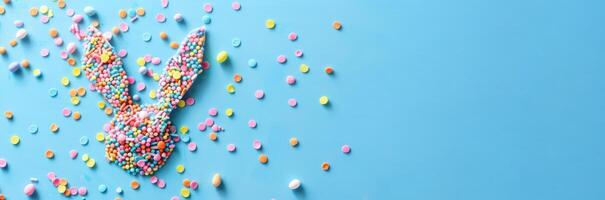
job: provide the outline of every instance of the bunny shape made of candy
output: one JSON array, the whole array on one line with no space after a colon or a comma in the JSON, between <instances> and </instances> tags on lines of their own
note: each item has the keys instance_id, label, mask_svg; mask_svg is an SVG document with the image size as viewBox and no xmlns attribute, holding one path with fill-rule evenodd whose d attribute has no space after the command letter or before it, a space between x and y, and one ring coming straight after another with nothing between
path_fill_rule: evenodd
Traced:
<instances>
[{"instance_id":1,"label":"bunny shape made of candy","mask_svg":"<svg viewBox=\"0 0 605 200\"><path fill-rule=\"evenodd\" d=\"M82 68L93 86L114 109L114 117L104 128L108 135L105 141L106 160L117 165L130 174L151 175L164 165L174 149L179 135L175 135L176 129L170 121L170 113L190 87L199 74L203 71L202 67L205 38L205 27L195 29L183 40L178 51L167 63L164 72L159 79L158 100L155 104L140 105L132 101L128 88L129 81L121 59L114 51L111 45L101 32L91 26L83 39L84 53L82 60Z\"/></svg>"}]
</instances>

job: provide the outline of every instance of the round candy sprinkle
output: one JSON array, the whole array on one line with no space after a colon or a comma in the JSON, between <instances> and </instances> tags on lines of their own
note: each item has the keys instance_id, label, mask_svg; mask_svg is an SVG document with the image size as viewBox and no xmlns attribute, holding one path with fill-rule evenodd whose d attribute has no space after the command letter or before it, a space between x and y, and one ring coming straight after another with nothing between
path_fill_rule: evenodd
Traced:
<instances>
[{"instance_id":1,"label":"round candy sprinkle","mask_svg":"<svg viewBox=\"0 0 605 200\"><path fill-rule=\"evenodd\" d=\"M288 185L288 188L292 190L294 190L298 189L301 185L301 181L298 179L293 179L293 181L292 179Z\"/></svg>"},{"instance_id":2,"label":"round candy sprinkle","mask_svg":"<svg viewBox=\"0 0 605 200\"><path fill-rule=\"evenodd\" d=\"M80 143L82 146L86 146L87 145L89 141L88 137L84 136L83 135L80 139Z\"/></svg>"},{"instance_id":3,"label":"round candy sprinkle","mask_svg":"<svg viewBox=\"0 0 605 200\"><path fill-rule=\"evenodd\" d=\"M186 188L182 188L180 191L181 196L183 196L185 198L189 198L190 196L190 190Z\"/></svg>"},{"instance_id":4,"label":"round candy sprinkle","mask_svg":"<svg viewBox=\"0 0 605 200\"><path fill-rule=\"evenodd\" d=\"M325 105L327 105L329 102L329 100L327 96L321 96L319 100L320 104Z\"/></svg>"},{"instance_id":5,"label":"round candy sprinkle","mask_svg":"<svg viewBox=\"0 0 605 200\"><path fill-rule=\"evenodd\" d=\"M228 144L227 147L227 151L232 152L234 152L236 150L236 146L233 144Z\"/></svg>"},{"instance_id":6,"label":"round candy sprinkle","mask_svg":"<svg viewBox=\"0 0 605 200\"><path fill-rule=\"evenodd\" d=\"M234 112L232 108L227 108L225 111L225 115L229 117L233 116Z\"/></svg>"},{"instance_id":7,"label":"round candy sprinkle","mask_svg":"<svg viewBox=\"0 0 605 200\"><path fill-rule=\"evenodd\" d=\"M296 57L302 57L303 55L303 51L299 49L297 51L296 49L294 53Z\"/></svg>"},{"instance_id":8,"label":"round candy sprinkle","mask_svg":"<svg viewBox=\"0 0 605 200\"><path fill-rule=\"evenodd\" d=\"M342 26L341 22L337 21L335 21L332 23L332 27L336 30L341 30Z\"/></svg>"},{"instance_id":9,"label":"round candy sprinkle","mask_svg":"<svg viewBox=\"0 0 605 200\"><path fill-rule=\"evenodd\" d=\"M239 11L241 8L241 4L238 2L233 2L231 5L232 9L236 11Z\"/></svg>"},{"instance_id":10,"label":"round candy sprinkle","mask_svg":"<svg viewBox=\"0 0 605 200\"><path fill-rule=\"evenodd\" d=\"M235 82L240 83L242 80L242 76L239 74L235 74L233 78Z\"/></svg>"},{"instance_id":11,"label":"round candy sprinkle","mask_svg":"<svg viewBox=\"0 0 605 200\"><path fill-rule=\"evenodd\" d=\"M106 185L102 184L100 185L99 185L97 189L98 189L99 192L104 193L106 192L108 188L107 187Z\"/></svg>"},{"instance_id":12,"label":"round candy sprinkle","mask_svg":"<svg viewBox=\"0 0 605 200\"><path fill-rule=\"evenodd\" d=\"M233 38L232 41L232 45L235 47L239 47L241 44L241 40L238 38Z\"/></svg>"},{"instance_id":13,"label":"round candy sprinkle","mask_svg":"<svg viewBox=\"0 0 605 200\"><path fill-rule=\"evenodd\" d=\"M213 10L213 8L211 4L209 3L205 3L203 6L203 10L207 13L211 13Z\"/></svg>"},{"instance_id":14,"label":"round candy sprinkle","mask_svg":"<svg viewBox=\"0 0 605 200\"><path fill-rule=\"evenodd\" d=\"M25 195L30 196L31 196L35 193L36 189L34 185L30 183L31 184L28 184L25 186L23 192L24 190Z\"/></svg>"},{"instance_id":15,"label":"round candy sprinkle","mask_svg":"<svg viewBox=\"0 0 605 200\"><path fill-rule=\"evenodd\" d=\"M58 90L55 88L50 88L48 92L49 92L49 96L54 97L56 97L58 93Z\"/></svg>"},{"instance_id":16,"label":"round candy sprinkle","mask_svg":"<svg viewBox=\"0 0 605 200\"><path fill-rule=\"evenodd\" d=\"M161 0L161 6L164 8L168 7L169 3L169 1L167 0Z\"/></svg>"},{"instance_id":17,"label":"round candy sprinkle","mask_svg":"<svg viewBox=\"0 0 605 200\"><path fill-rule=\"evenodd\" d=\"M227 92L232 94L233 93L235 92L235 86L232 84L228 84L226 87Z\"/></svg>"},{"instance_id":18,"label":"round candy sprinkle","mask_svg":"<svg viewBox=\"0 0 605 200\"><path fill-rule=\"evenodd\" d=\"M188 146L188 150L194 152L192 151L196 151L197 147L197 144L195 142L191 142L186 146Z\"/></svg>"},{"instance_id":19,"label":"round candy sprinkle","mask_svg":"<svg viewBox=\"0 0 605 200\"><path fill-rule=\"evenodd\" d=\"M210 24L211 22L211 17L209 15L206 15L202 16L202 22L205 24Z\"/></svg>"},{"instance_id":20,"label":"round candy sprinkle","mask_svg":"<svg viewBox=\"0 0 605 200\"><path fill-rule=\"evenodd\" d=\"M185 169L184 165L180 164L178 165L177 165L176 169L177 173L183 173Z\"/></svg>"},{"instance_id":21,"label":"round candy sprinkle","mask_svg":"<svg viewBox=\"0 0 605 200\"><path fill-rule=\"evenodd\" d=\"M217 139L217 134L215 132L211 132L208 136L211 141L216 141Z\"/></svg>"},{"instance_id":22,"label":"round candy sprinkle","mask_svg":"<svg viewBox=\"0 0 605 200\"><path fill-rule=\"evenodd\" d=\"M218 63L222 63L226 61L228 58L228 54L227 52L223 50L224 51L221 51L217 54L216 59L216 60Z\"/></svg>"},{"instance_id":23,"label":"round candy sprinkle","mask_svg":"<svg viewBox=\"0 0 605 200\"><path fill-rule=\"evenodd\" d=\"M130 183L131 188L135 190L139 189L140 185L138 181L134 180L133 179Z\"/></svg>"},{"instance_id":24,"label":"round candy sprinkle","mask_svg":"<svg viewBox=\"0 0 605 200\"><path fill-rule=\"evenodd\" d=\"M287 59L285 55L279 55L276 59L278 63L282 64L286 62L287 60Z\"/></svg>"},{"instance_id":25,"label":"round candy sprinkle","mask_svg":"<svg viewBox=\"0 0 605 200\"><path fill-rule=\"evenodd\" d=\"M251 128L255 128L257 126L257 122L254 120L249 120L248 122L248 126Z\"/></svg>"},{"instance_id":26,"label":"round candy sprinkle","mask_svg":"<svg viewBox=\"0 0 605 200\"><path fill-rule=\"evenodd\" d=\"M216 108L211 108L208 110L208 114L211 116L217 116L218 113L218 109Z\"/></svg>"},{"instance_id":27,"label":"round candy sprinkle","mask_svg":"<svg viewBox=\"0 0 605 200\"><path fill-rule=\"evenodd\" d=\"M325 73L329 74L330 75L334 73L334 69L332 67L328 66L324 68Z\"/></svg>"},{"instance_id":28,"label":"round candy sprinkle","mask_svg":"<svg viewBox=\"0 0 605 200\"><path fill-rule=\"evenodd\" d=\"M192 180L189 185L190 185L190 188L194 190L195 190L199 187L199 183L197 182L198 181Z\"/></svg>"},{"instance_id":29,"label":"round candy sprinkle","mask_svg":"<svg viewBox=\"0 0 605 200\"><path fill-rule=\"evenodd\" d=\"M252 145L254 149L259 150L262 148L262 144L259 140L256 139L253 141L253 145Z\"/></svg>"},{"instance_id":30,"label":"round candy sprinkle","mask_svg":"<svg viewBox=\"0 0 605 200\"><path fill-rule=\"evenodd\" d=\"M290 75L289 74L286 78L286 82L290 85L292 85L296 83L296 78L294 76Z\"/></svg>"},{"instance_id":31,"label":"round candy sprinkle","mask_svg":"<svg viewBox=\"0 0 605 200\"><path fill-rule=\"evenodd\" d=\"M288 39L292 41L293 41L297 40L298 36L297 33L293 32L291 32L290 34L289 32Z\"/></svg>"},{"instance_id":32,"label":"round candy sprinkle","mask_svg":"<svg viewBox=\"0 0 605 200\"><path fill-rule=\"evenodd\" d=\"M289 143L292 147L296 147L299 143L298 139L296 137L292 137L291 139L290 137Z\"/></svg>"},{"instance_id":33,"label":"round candy sprinkle","mask_svg":"<svg viewBox=\"0 0 605 200\"><path fill-rule=\"evenodd\" d=\"M117 187L115 190L116 193L118 194L122 194L123 193L123 189L121 187Z\"/></svg>"},{"instance_id":34,"label":"round candy sprinkle","mask_svg":"<svg viewBox=\"0 0 605 200\"><path fill-rule=\"evenodd\" d=\"M265 27L268 29L274 29L276 25L274 20L272 19L267 19L265 22Z\"/></svg>"},{"instance_id":35,"label":"round candy sprinkle","mask_svg":"<svg viewBox=\"0 0 605 200\"><path fill-rule=\"evenodd\" d=\"M76 150L70 150L69 154L70 158L75 159L77 157L78 153Z\"/></svg>"},{"instance_id":36,"label":"round candy sprinkle","mask_svg":"<svg viewBox=\"0 0 605 200\"><path fill-rule=\"evenodd\" d=\"M166 18L163 14L159 13L158 13L155 18L157 22L162 23L164 23L166 20Z\"/></svg>"},{"instance_id":37,"label":"round candy sprinkle","mask_svg":"<svg viewBox=\"0 0 605 200\"><path fill-rule=\"evenodd\" d=\"M6 160L1 158L0 159L0 168L5 168L7 165L8 164Z\"/></svg>"},{"instance_id":38,"label":"round candy sprinkle","mask_svg":"<svg viewBox=\"0 0 605 200\"><path fill-rule=\"evenodd\" d=\"M151 36L152 37L150 33L146 32L144 34L143 32L142 38L143 36L143 40L146 42L149 42L151 40Z\"/></svg>"},{"instance_id":39,"label":"round candy sprinkle","mask_svg":"<svg viewBox=\"0 0 605 200\"><path fill-rule=\"evenodd\" d=\"M262 90L256 90L255 93L255 97L258 99L263 99L265 95L264 91Z\"/></svg>"},{"instance_id":40,"label":"round candy sprinkle","mask_svg":"<svg viewBox=\"0 0 605 200\"><path fill-rule=\"evenodd\" d=\"M46 158L50 159L54 158L54 152L52 150L48 149L47 151L46 149L45 156Z\"/></svg>"},{"instance_id":41,"label":"round candy sprinkle","mask_svg":"<svg viewBox=\"0 0 605 200\"><path fill-rule=\"evenodd\" d=\"M323 162L321 166L322 170L327 171L330 169L330 164L327 162Z\"/></svg>"},{"instance_id":42,"label":"round candy sprinkle","mask_svg":"<svg viewBox=\"0 0 605 200\"><path fill-rule=\"evenodd\" d=\"M178 13L176 13L173 17L173 19L177 22L181 22L183 21L183 17L182 14Z\"/></svg>"},{"instance_id":43,"label":"round candy sprinkle","mask_svg":"<svg viewBox=\"0 0 605 200\"><path fill-rule=\"evenodd\" d=\"M17 72L15 71L19 70L19 63L17 62L13 62L9 64L8 69L11 72Z\"/></svg>"},{"instance_id":44,"label":"round candy sprinkle","mask_svg":"<svg viewBox=\"0 0 605 200\"><path fill-rule=\"evenodd\" d=\"M48 54L50 53L49 49L44 48L40 50L40 54L42 57L46 57L50 55Z\"/></svg>"},{"instance_id":45,"label":"round candy sprinkle","mask_svg":"<svg viewBox=\"0 0 605 200\"><path fill-rule=\"evenodd\" d=\"M222 183L222 181L221 177L219 173L215 173L212 178L212 182L211 180L213 186L215 187L219 187Z\"/></svg>"},{"instance_id":46,"label":"round candy sprinkle","mask_svg":"<svg viewBox=\"0 0 605 200\"><path fill-rule=\"evenodd\" d=\"M350 153L351 149L349 145L344 145L341 147L341 151L346 154Z\"/></svg>"},{"instance_id":47,"label":"round candy sprinkle","mask_svg":"<svg viewBox=\"0 0 605 200\"><path fill-rule=\"evenodd\" d=\"M257 61L254 59L250 59L248 62L248 66L252 68L255 68L257 65Z\"/></svg>"},{"instance_id":48,"label":"round candy sprinkle","mask_svg":"<svg viewBox=\"0 0 605 200\"><path fill-rule=\"evenodd\" d=\"M20 142L20 137L18 135L14 135L10 137L10 140L11 144L16 145L18 145Z\"/></svg>"},{"instance_id":49,"label":"round candy sprinkle","mask_svg":"<svg viewBox=\"0 0 605 200\"><path fill-rule=\"evenodd\" d=\"M292 98L288 100L288 105L291 107L296 107L297 105L297 100L293 98Z\"/></svg>"},{"instance_id":50,"label":"round candy sprinkle","mask_svg":"<svg viewBox=\"0 0 605 200\"><path fill-rule=\"evenodd\" d=\"M84 7L84 13L89 16L93 16L96 15L96 11L93 7L89 6L85 6L87 7Z\"/></svg>"},{"instance_id":51,"label":"round candy sprinkle","mask_svg":"<svg viewBox=\"0 0 605 200\"><path fill-rule=\"evenodd\" d=\"M31 134L34 134L38 132L38 126L35 124L31 124L28 129Z\"/></svg>"},{"instance_id":52,"label":"round candy sprinkle","mask_svg":"<svg viewBox=\"0 0 605 200\"><path fill-rule=\"evenodd\" d=\"M258 158L259 162L263 164L266 164L268 162L268 158L267 155L263 154L260 154Z\"/></svg>"},{"instance_id":53,"label":"round candy sprinkle","mask_svg":"<svg viewBox=\"0 0 605 200\"><path fill-rule=\"evenodd\" d=\"M23 38L27 37L28 34L26 30L24 29L20 29L16 32L15 37L18 39L25 39Z\"/></svg>"}]
</instances>

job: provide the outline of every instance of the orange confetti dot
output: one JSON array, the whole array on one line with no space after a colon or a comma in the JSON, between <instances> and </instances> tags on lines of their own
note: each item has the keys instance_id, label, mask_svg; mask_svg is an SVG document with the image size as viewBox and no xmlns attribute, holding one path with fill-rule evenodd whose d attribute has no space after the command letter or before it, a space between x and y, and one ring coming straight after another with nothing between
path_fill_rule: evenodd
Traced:
<instances>
[{"instance_id":1,"label":"orange confetti dot","mask_svg":"<svg viewBox=\"0 0 605 200\"><path fill-rule=\"evenodd\" d=\"M120 33L120 31L119 27L115 26L113 27L112 28L112 33L116 35Z\"/></svg>"},{"instance_id":2,"label":"orange confetti dot","mask_svg":"<svg viewBox=\"0 0 605 200\"><path fill-rule=\"evenodd\" d=\"M121 8L118 12L119 17L122 18L126 18L127 16L127 14L126 10L122 9Z\"/></svg>"},{"instance_id":3,"label":"orange confetti dot","mask_svg":"<svg viewBox=\"0 0 605 200\"><path fill-rule=\"evenodd\" d=\"M58 7L61 8L65 8L66 4L65 0L59 0L57 3Z\"/></svg>"},{"instance_id":4,"label":"orange confetti dot","mask_svg":"<svg viewBox=\"0 0 605 200\"><path fill-rule=\"evenodd\" d=\"M0 55L3 55L7 53L5 52L7 52L5 47L0 47Z\"/></svg>"},{"instance_id":5,"label":"orange confetti dot","mask_svg":"<svg viewBox=\"0 0 605 200\"><path fill-rule=\"evenodd\" d=\"M341 22L337 21L334 21L332 24L332 26L335 30L339 30L343 27L342 26Z\"/></svg>"},{"instance_id":6,"label":"orange confetti dot","mask_svg":"<svg viewBox=\"0 0 605 200\"><path fill-rule=\"evenodd\" d=\"M268 162L268 158L267 155L263 154L260 154L258 158L259 162L263 164L266 164Z\"/></svg>"},{"instance_id":7,"label":"orange confetti dot","mask_svg":"<svg viewBox=\"0 0 605 200\"><path fill-rule=\"evenodd\" d=\"M327 162L323 162L321 166L322 170L327 171L330 169L330 164Z\"/></svg>"},{"instance_id":8,"label":"orange confetti dot","mask_svg":"<svg viewBox=\"0 0 605 200\"><path fill-rule=\"evenodd\" d=\"M114 112L113 111L111 108L107 107L107 109L106 107L104 111L106 115L110 115Z\"/></svg>"},{"instance_id":9,"label":"orange confetti dot","mask_svg":"<svg viewBox=\"0 0 605 200\"><path fill-rule=\"evenodd\" d=\"M52 38L56 38L58 36L58 32L56 28L53 28L49 29L49 34Z\"/></svg>"},{"instance_id":10,"label":"orange confetti dot","mask_svg":"<svg viewBox=\"0 0 605 200\"><path fill-rule=\"evenodd\" d=\"M184 179L183 182L183 186L187 188L190 188L191 184L191 181L188 179Z\"/></svg>"},{"instance_id":11,"label":"orange confetti dot","mask_svg":"<svg viewBox=\"0 0 605 200\"><path fill-rule=\"evenodd\" d=\"M36 7L32 7L31 9L30 7L29 14L33 17L34 17L38 15L38 8Z\"/></svg>"},{"instance_id":12,"label":"orange confetti dot","mask_svg":"<svg viewBox=\"0 0 605 200\"><path fill-rule=\"evenodd\" d=\"M74 89L70 89L69 92L69 96L71 97L75 97L77 95L77 91Z\"/></svg>"},{"instance_id":13,"label":"orange confetti dot","mask_svg":"<svg viewBox=\"0 0 605 200\"><path fill-rule=\"evenodd\" d=\"M17 45L17 41L13 39L14 40L10 40L9 43L9 45L13 47Z\"/></svg>"},{"instance_id":14,"label":"orange confetti dot","mask_svg":"<svg viewBox=\"0 0 605 200\"><path fill-rule=\"evenodd\" d=\"M85 96L86 93L86 89L83 87L81 87L77 89L77 92L78 96Z\"/></svg>"},{"instance_id":15,"label":"orange confetti dot","mask_svg":"<svg viewBox=\"0 0 605 200\"><path fill-rule=\"evenodd\" d=\"M6 118L10 120L11 119L13 118L13 112L9 111L6 111L4 114Z\"/></svg>"},{"instance_id":16,"label":"orange confetti dot","mask_svg":"<svg viewBox=\"0 0 605 200\"><path fill-rule=\"evenodd\" d=\"M131 188L137 190L140 186L139 182L135 180L132 180L130 183Z\"/></svg>"},{"instance_id":17,"label":"orange confetti dot","mask_svg":"<svg viewBox=\"0 0 605 200\"><path fill-rule=\"evenodd\" d=\"M59 130L59 126L56 124L54 123L50 125L50 128L51 132L55 133Z\"/></svg>"},{"instance_id":18,"label":"orange confetti dot","mask_svg":"<svg viewBox=\"0 0 605 200\"><path fill-rule=\"evenodd\" d=\"M73 114L72 115L74 120L76 120L76 121L81 119L81 116L80 112L73 112Z\"/></svg>"},{"instance_id":19,"label":"orange confetti dot","mask_svg":"<svg viewBox=\"0 0 605 200\"><path fill-rule=\"evenodd\" d=\"M235 74L233 78L235 82L240 83L242 80L242 76L239 74Z\"/></svg>"},{"instance_id":20,"label":"orange confetti dot","mask_svg":"<svg viewBox=\"0 0 605 200\"><path fill-rule=\"evenodd\" d=\"M215 141L217 140L217 134L215 132L211 132L208 136L210 140Z\"/></svg>"},{"instance_id":21,"label":"orange confetti dot","mask_svg":"<svg viewBox=\"0 0 605 200\"><path fill-rule=\"evenodd\" d=\"M69 58L67 61L70 66L74 66L76 64L76 60L73 58Z\"/></svg>"},{"instance_id":22,"label":"orange confetti dot","mask_svg":"<svg viewBox=\"0 0 605 200\"><path fill-rule=\"evenodd\" d=\"M168 38L168 34L165 32L160 32L160 38L164 40Z\"/></svg>"},{"instance_id":23,"label":"orange confetti dot","mask_svg":"<svg viewBox=\"0 0 605 200\"><path fill-rule=\"evenodd\" d=\"M175 42L170 42L170 47L174 49L177 49L179 46L179 44Z\"/></svg>"},{"instance_id":24,"label":"orange confetti dot","mask_svg":"<svg viewBox=\"0 0 605 200\"><path fill-rule=\"evenodd\" d=\"M332 67L328 66L324 68L325 73L329 74L333 74L334 73L334 69Z\"/></svg>"},{"instance_id":25,"label":"orange confetti dot","mask_svg":"<svg viewBox=\"0 0 605 200\"><path fill-rule=\"evenodd\" d=\"M54 158L54 152L52 150L48 149L49 150L46 150L45 154L46 158L50 159Z\"/></svg>"}]
</instances>

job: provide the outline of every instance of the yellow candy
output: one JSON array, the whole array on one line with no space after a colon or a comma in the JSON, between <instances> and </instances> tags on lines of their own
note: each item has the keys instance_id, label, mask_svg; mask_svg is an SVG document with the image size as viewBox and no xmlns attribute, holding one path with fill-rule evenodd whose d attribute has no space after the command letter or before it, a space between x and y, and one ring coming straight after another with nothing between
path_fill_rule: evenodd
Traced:
<instances>
[{"instance_id":1,"label":"yellow candy","mask_svg":"<svg viewBox=\"0 0 605 200\"><path fill-rule=\"evenodd\" d=\"M172 72L172 75L173 79L178 80L181 78L181 73L177 71L173 71L175 72Z\"/></svg>"},{"instance_id":2,"label":"yellow candy","mask_svg":"<svg viewBox=\"0 0 605 200\"><path fill-rule=\"evenodd\" d=\"M309 72L309 68L308 65L304 64L301 64L299 68L300 72L304 73L308 73Z\"/></svg>"},{"instance_id":3,"label":"yellow candy","mask_svg":"<svg viewBox=\"0 0 605 200\"><path fill-rule=\"evenodd\" d=\"M96 134L96 140L100 142L103 142L105 138L105 135L101 132L100 132Z\"/></svg>"},{"instance_id":4,"label":"yellow candy","mask_svg":"<svg viewBox=\"0 0 605 200\"><path fill-rule=\"evenodd\" d=\"M227 108L225 111L226 116L230 117L233 116L234 112L232 108Z\"/></svg>"},{"instance_id":5,"label":"yellow candy","mask_svg":"<svg viewBox=\"0 0 605 200\"><path fill-rule=\"evenodd\" d=\"M154 73L153 76L153 80L158 81L160 79L160 75L156 73Z\"/></svg>"},{"instance_id":6,"label":"yellow candy","mask_svg":"<svg viewBox=\"0 0 605 200\"><path fill-rule=\"evenodd\" d=\"M179 100L179 102L177 104L178 107L181 108L185 107L186 106L186 102L182 100Z\"/></svg>"},{"instance_id":7,"label":"yellow candy","mask_svg":"<svg viewBox=\"0 0 605 200\"><path fill-rule=\"evenodd\" d=\"M57 191L60 193L65 193L65 192L67 189L68 188L64 185L60 185L57 187Z\"/></svg>"},{"instance_id":8,"label":"yellow candy","mask_svg":"<svg viewBox=\"0 0 605 200\"><path fill-rule=\"evenodd\" d=\"M225 51L220 51L216 57L216 61L219 63L221 63L225 62L228 58L228 53Z\"/></svg>"},{"instance_id":9,"label":"yellow candy","mask_svg":"<svg viewBox=\"0 0 605 200\"><path fill-rule=\"evenodd\" d=\"M146 62L144 58L143 57L138 57L140 58L137 58L136 62L139 66L143 67L141 66L145 66Z\"/></svg>"},{"instance_id":10,"label":"yellow candy","mask_svg":"<svg viewBox=\"0 0 605 200\"><path fill-rule=\"evenodd\" d=\"M41 70L39 69L34 69L33 71L33 75L36 76L42 75L41 74Z\"/></svg>"},{"instance_id":11,"label":"yellow candy","mask_svg":"<svg viewBox=\"0 0 605 200\"><path fill-rule=\"evenodd\" d=\"M72 74L77 77L81 75L81 69L77 67L72 69Z\"/></svg>"},{"instance_id":12,"label":"yellow candy","mask_svg":"<svg viewBox=\"0 0 605 200\"><path fill-rule=\"evenodd\" d=\"M329 103L329 100L327 96L321 96L319 100L320 104L325 105Z\"/></svg>"},{"instance_id":13,"label":"yellow candy","mask_svg":"<svg viewBox=\"0 0 605 200\"><path fill-rule=\"evenodd\" d=\"M190 194L190 190L186 188L182 188L180 192L181 193L181 197L182 196L185 198L189 198Z\"/></svg>"},{"instance_id":14,"label":"yellow candy","mask_svg":"<svg viewBox=\"0 0 605 200\"><path fill-rule=\"evenodd\" d=\"M81 102L80 101L79 97L74 97L76 96L72 97L71 98L71 102L73 105L77 105Z\"/></svg>"},{"instance_id":15,"label":"yellow candy","mask_svg":"<svg viewBox=\"0 0 605 200\"><path fill-rule=\"evenodd\" d=\"M189 130L187 126L183 126L179 129L180 131L180 132L184 134L188 132Z\"/></svg>"},{"instance_id":16,"label":"yellow candy","mask_svg":"<svg viewBox=\"0 0 605 200\"><path fill-rule=\"evenodd\" d=\"M44 14L48 13L49 9L48 6L44 5L42 5L41 7L40 5L39 12L43 14Z\"/></svg>"},{"instance_id":17,"label":"yellow candy","mask_svg":"<svg viewBox=\"0 0 605 200\"><path fill-rule=\"evenodd\" d=\"M267 19L265 23L265 27L269 29L273 29L275 26L275 21L272 19Z\"/></svg>"},{"instance_id":18,"label":"yellow candy","mask_svg":"<svg viewBox=\"0 0 605 200\"><path fill-rule=\"evenodd\" d=\"M156 91L154 90L150 90L149 95L150 98L155 99L156 97Z\"/></svg>"},{"instance_id":19,"label":"yellow candy","mask_svg":"<svg viewBox=\"0 0 605 200\"><path fill-rule=\"evenodd\" d=\"M61 80L62 85L67 86L70 84L70 80L66 77L63 77Z\"/></svg>"},{"instance_id":20,"label":"yellow candy","mask_svg":"<svg viewBox=\"0 0 605 200\"><path fill-rule=\"evenodd\" d=\"M20 143L20 137L18 135L15 135L11 136L10 140L11 144L16 145Z\"/></svg>"},{"instance_id":21,"label":"yellow candy","mask_svg":"<svg viewBox=\"0 0 605 200\"><path fill-rule=\"evenodd\" d=\"M105 108L106 105L104 101L99 101L97 104L100 109L101 109Z\"/></svg>"},{"instance_id":22,"label":"yellow candy","mask_svg":"<svg viewBox=\"0 0 605 200\"><path fill-rule=\"evenodd\" d=\"M185 168L182 164L178 164L180 165L177 165L176 170L178 173L183 173L185 169Z\"/></svg>"},{"instance_id":23,"label":"yellow candy","mask_svg":"<svg viewBox=\"0 0 605 200\"><path fill-rule=\"evenodd\" d=\"M81 159L85 162L89 160L89 155L87 154L83 154Z\"/></svg>"},{"instance_id":24,"label":"yellow candy","mask_svg":"<svg viewBox=\"0 0 605 200\"><path fill-rule=\"evenodd\" d=\"M86 163L86 164L89 168L93 168L96 164L96 161L93 159L89 159Z\"/></svg>"},{"instance_id":25,"label":"yellow candy","mask_svg":"<svg viewBox=\"0 0 605 200\"><path fill-rule=\"evenodd\" d=\"M104 63L108 61L110 57L108 53L103 53L101 56L101 61ZM137 62L138 64L138 59Z\"/></svg>"},{"instance_id":26,"label":"yellow candy","mask_svg":"<svg viewBox=\"0 0 605 200\"><path fill-rule=\"evenodd\" d=\"M226 87L227 92L230 93L234 93L235 92L235 88L233 84L228 84Z\"/></svg>"}]
</instances>

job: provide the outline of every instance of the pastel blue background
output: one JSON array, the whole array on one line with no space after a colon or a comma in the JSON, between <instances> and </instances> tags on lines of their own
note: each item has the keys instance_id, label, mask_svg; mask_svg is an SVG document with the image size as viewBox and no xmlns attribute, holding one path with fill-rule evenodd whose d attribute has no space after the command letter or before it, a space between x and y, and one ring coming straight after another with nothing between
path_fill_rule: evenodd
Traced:
<instances>
[{"instance_id":1,"label":"pastel blue background","mask_svg":"<svg viewBox=\"0 0 605 200\"><path fill-rule=\"evenodd\" d=\"M167 165L157 175L167 181L168 187L163 190L151 185L147 178L133 177L104 162L103 145L93 138L109 118L95 106L101 97L90 91L77 107L69 103L68 89L60 85L60 78L67 75L72 81L70 88L88 85L87 79L71 77L71 67L58 57L59 48L55 47L47 33L49 27L56 27L67 42L76 40L67 31L70 21L53 2L14 0L0 20L0 44L8 48L9 54L0 58L0 109L15 112L14 121L0 120L0 157L8 160L10 169L0 170L0 191L10 199L26 199L22 192L30 177L38 177L38 199L61 199L44 175L52 170L75 186L85 185L90 189L88 199L114 199L116 186L124 187L123 199L168 199L179 192L183 178L196 179L202 184L190 199L578 199L605 199L605 167L605 115L605 50L604 1L571 1L546 0L476 1L407 0L403 1L242 1L242 11L234 12L230 7L231 1L213 1L212 23L208 27L207 55L212 65L187 95L196 98L196 104L173 113L175 124L190 126L192 140L198 143L198 150L191 154L181 142ZM119 24L118 9L144 7L148 13L130 26L130 31L113 39L116 49L127 48L126 68L130 75L154 88L155 82L136 74L135 59L148 53L166 60L174 53L157 35L165 30L173 41L179 41L190 29L202 25L202 1L172 1L166 10L155 1L67 1L79 14L87 4L98 10L103 31ZM215 143L207 139L207 133L194 129L212 106L222 111L216 121L227 129ZM5 68L10 62L28 58L34 67L43 70L43 78L37 80L27 69L12 75ZM7 44L18 29L11 23L18 19L24 21L31 42L11 48ZM57 14L48 25L28 15L28 8L48 4ZM67 152L72 149L89 154L99 162L93 171L81 161L68 159ZM257 162L258 152L251 148L252 139L260 139L270 160L266 166ZM224 90L235 72L245 77L234 95ZM230 52L231 65L220 66L212 59L221 49ZM60 115L64 106L82 112L83 118L78 122ZM210 184L211 175L217 172L222 174L226 188L217 191ZM286 187L292 178L302 179L304 190L293 192ZM184 14L186 23L178 26L171 18L176 11ZM288 146L288 138L297 136L302 144L295 150ZM264 21L269 18L277 20L276 30L264 29ZM328 95L332 103L328 108L318 104L318 97ZM285 83L285 75L295 75L299 81L294 87ZM10 145L9 138L13 133L22 137L20 146ZM135 178L143 184L137 192L129 188L128 183ZM44 159L44 150L51 148L57 153L55 160ZM253 94L256 89L266 90L266 98L258 102ZM326 76L321 70L329 64L336 69L335 76ZM165 24L158 24L153 17L160 12L169 18ZM260 125L252 131L245 125L250 118L256 119ZM353 152L347 156L339 151L342 144L350 144ZM287 65L277 64L274 59L281 54L288 55ZM29 124L37 124L41 130L33 136L27 132ZM301 62L312 67L308 75L297 71ZM231 154L224 149L229 142L238 145L237 153ZM50 58L41 58L38 53L41 48L51 48ZM287 106L287 98L298 98L299 106L293 109ZM235 108L235 118L225 118L223 111L229 107ZM331 29L333 19L344 23L341 32ZM47 127L54 122L60 125L59 133L51 134ZM98 184L107 184L110 189L105 195L96 191ZM59 95L54 99L47 95L50 87L59 88ZM233 37L242 39L242 46L236 49L230 45ZM329 172L322 171L319 166L326 160L333 165ZM292 42L286 39L289 32L298 32L299 40ZM153 33L153 40L148 43L142 41L143 32ZM259 62L258 68L249 68L246 63L252 57ZM186 166L185 174L177 174L174 169L179 163ZM89 136L89 146L79 145L80 136ZM303 59L292 56L295 49L304 49ZM146 89L143 102L149 102Z\"/></svg>"}]
</instances>

